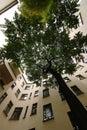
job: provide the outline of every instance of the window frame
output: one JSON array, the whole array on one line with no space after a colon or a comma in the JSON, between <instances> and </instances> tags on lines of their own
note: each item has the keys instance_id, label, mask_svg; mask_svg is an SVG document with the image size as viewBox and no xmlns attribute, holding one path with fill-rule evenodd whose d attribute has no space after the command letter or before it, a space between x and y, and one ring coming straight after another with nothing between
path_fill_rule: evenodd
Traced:
<instances>
[{"instance_id":1,"label":"window frame","mask_svg":"<svg viewBox=\"0 0 87 130\"><path fill-rule=\"evenodd\" d=\"M37 105L39 104L35 103L33 104L32 105L31 115L36 115L37 113Z\"/></svg>"},{"instance_id":2,"label":"window frame","mask_svg":"<svg viewBox=\"0 0 87 130\"><path fill-rule=\"evenodd\" d=\"M20 98L20 100L24 100L24 101L28 99L28 94L22 94Z\"/></svg>"},{"instance_id":3,"label":"window frame","mask_svg":"<svg viewBox=\"0 0 87 130\"><path fill-rule=\"evenodd\" d=\"M49 91L49 89L47 88L43 90L43 98L50 96Z\"/></svg>"},{"instance_id":4,"label":"window frame","mask_svg":"<svg viewBox=\"0 0 87 130\"><path fill-rule=\"evenodd\" d=\"M1 96L0 97L0 105L8 95L6 92Z\"/></svg>"},{"instance_id":5,"label":"window frame","mask_svg":"<svg viewBox=\"0 0 87 130\"><path fill-rule=\"evenodd\" d=\"M77 96L83 94L83 90L82 92L76 85L72 85L74 86L71 86L71 88L73 91Z\"/></svg>"},{"instance_id":6,"label":"window frame","mask_svg":"<svg viewBox=\"0 0 87 130\"><path fill-rule=\"evenodd\" d=\"M47 104L43 106L43 122L53 119L54 119L54 116L53 116L53 110L52 110L52 106L51 103ZM46 115L48 113L49 114L49 116L48 115ZM49 112L49 113L48 112ZM48 116L48 117L47 116Z\"/></svg>"},{"instance_id":7,"label":"window frame","mask_svg":"<svg viewBox=\"0 0 87 130\"><path fill-rule=\"evenodd\" d=\"M21 114L23 109L23 107L16 107L13 112L10 118L10 120L19 120Z\"/></svg>"},{"instance_id":8,"label":"window frame","mask_svg":"<svg viewBox=\"0 0 87 130\"><path fill-rule=\"evenodd\" d=\"M8 103L3 111L6 116L8 116L9 111L10 111L13 106L13 105L12 101L8 101L10 102Z\"/></svg>"}]
</instances>

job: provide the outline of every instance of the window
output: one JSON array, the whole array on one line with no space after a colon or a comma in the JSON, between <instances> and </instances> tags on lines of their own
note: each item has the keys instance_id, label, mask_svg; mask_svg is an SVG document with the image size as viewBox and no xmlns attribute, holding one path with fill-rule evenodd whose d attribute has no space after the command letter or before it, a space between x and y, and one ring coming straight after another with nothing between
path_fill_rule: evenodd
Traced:
<instances>
[{"instance_id":1,"label":"window","mask_svg":"<svg viewBox=\"0 0 87 130\"><path fill-rule=\"evenodd\" d=\"M43 92L43 97L48 97L49 95L49 89L44 89Z\"/></svg>"},{"instance_id":2,"label":"window","mask_svg":"<svg viewBox=\"0 0 87 130\"><path fill-rule=\"evenodd\" d=\"M72 125L74 129L75 130L80 130L77 124L76 125L75 117L73 115L71 111L67 113L69 114L68 115Z\"/></svg>"},{"instance_id":3,"label":"window","mask_svg":"<svg viewBox=\"0 0 87 130\"><path fill-rule=\"evenodd\" d=\"M30 93L29 99L31 99L32 93Z\"/></svg>"},{"instance_id":4,"label":"window","mask_svg":"<svg viewBox=\"0 0 87 130\"><path fill-rule=\"evenodd\" d=\"M36 103L32 105L32 108L31 115L33 115L37 113L37 103Z\"/></svg>"},{"instance_id":5,"label":"window","mask_svg":"<svg viewBox=\"0 0 87 130\"><path fill-rule=\"evenodd\" d=\"M83 61L85 63L87 63L87 58L84 58Z\"/></svg>"},{"instance_id":6,"label":"window","mask_svg":"<svg viewBox=\"0 0 87 130\"><path fill-rule=\"evenodd\" d=\"M21 113L23 108L21 107L16 107L10 119L13 120L19 120Z\"/></svg>"},{"instance_id":7,"label":"window","mask_svg":"<svg viewBox=\"0 0 87 130\"><path fill-rule=\"evenodd\" d=\"M79 22L78 27L80 27L83 23L82 17L81 13L79 13L78 18Z\"/></svg>"},{"instance_id":8,"label":"window","mask_svg":"<svg viewBox=\"0 0 87 130\"><path fill-rule=\"evenodd\" d=\"M26 106L26 108L23 119L25 118L28 110L28 106Z\"/></svg>"},{"instance_id":9,"label":"window","mask_svg":"<svg viewBox=\"0 0 87 130\"><path fill-rule=\"evenodd\" d=\"M28 94L22 94L20 100L26 100L28 98Z\"/></svg>"},{"instance_id":10,"label":"window","mask_svg":"<svg viewBox=\"0 0 87 130\"><path fill-rule=\"evenodd\" d=\"M16 85L15 81L11 86L12 90Z\"/></svg>"},{"instance_id":11,"label":"window","mask_svg":"<svg viewBox=\"0 0 87 130\"><path fill-rule=\"evenodd\" d=\"M28 129L31 130L35 130L35 128L31 128L33 129Z\"/></svg>"},{"instance_id":12,"label":"window","mask_svg":"<svg viewBox=\"0 0 87 130\"><path fill-rule=\"evenodd\" d=\"M76 76L78 80L82 80L86 78L80 74L78 75L76 75Z\"/></svg>"},{"instance_id":13,"label":"window","mask_svg":"<svg viewBox=\"0 0 87 130\"><path fill-rule=\"evenodd\" d=\"M82 70L84 66L80 65L79 64L76 68L76 70Z\"/></svg>"},{"instance_id":14,"label":"window","mask_svg":"<svg viewBox=\"0 0 87 130\"><path fill-rule=\"evenodd\" d=\"M17 98L18 96L19 95L21 91L18 89L17 90L15 94Z\"/></svg>"},{"instance_id":15,"label":"window","mask_svg":"<svg viewBox=\"0 0 87 130\"><path fill-rule=\"evenodd\" d=\"M32 86L27 86L26 85L25 90L30 90L30 87Z\"/></svg>"},{"instance_id":16,"label":"window","mask_svg":"<svg viewBox=\"0 0 87 130\"><path fill-rule=\"evenodd\" d=\"M3 111L5 114L7 116L9 112L13 105L12 101L9 101L9 102Z\"/></svg>"},{"instance_id":17,"label":"window","mask_svg":"<svg viewBox=\"0 0 87 130\"><path fill-rule=\"evenodd\" d=\"M62 101L66 99L65 98L62 92L59 90L59 94L62 100Z\"/></svg>"},{"instance_id":18,"label":"window","mask_svg":"<svg viewBox=\"0 0 87 130\"><path fill-rule=\"evenodd\" d=\"M3 100L7 97L7 93L4 93L0 98L0 104L1 104Z\"/></svg>"},{"instance_id":19,"label":"window","mask_svg":"<svg viewBox=\"0 0 87 130\"><path fill-rule=\"evenodd\" d=\"M39 94L39 90L35 91L34 97L38 96Z\"/></svg>"},{"instance_id":20,"label":"window","mask_svg":"<svg viewBox=\"0 0 87 130\"><path fill-rule=\"evenodd\" d=\"M44 105L43 108L43 121L46 121L54 118L53 115L52 107L51 104L46 104L48 105Z\"/></svg>"},{"instance_id":21,"label":"window","mask_svg":"<svg viewBox=\"0 0 87 130\"><path fill-rule=\"evenodd\" d=\"M23 87L25 83L23 82L22 81L21 87Z\"/></svg>"},{"instance_id":22,"label":"window","mask_svg":"<svg viewBox=\"0 0 87 130\"><path fill-rule=\"evenodd\" d=\"M4 85L4 83L2 79L0 79L0 86L3 90L5 88L3 87Z\"/></svg>"},{"instance_id":23,"label":"window","mask_svg":"<svg viewBox=\"0 0 87 130\"><path fill-rule=\"evenodd\" d=\"M75 95L80 95L84 93L75 85L73 86L71 86L71 89L77 94Z\"/></svg>"},{"instance_id":24,"label":"window","mask_svg":"<svg viewBox=\"0 0 87 130\"><path fill-rule=\"evenodd\" d=\"M65 77L63 78L66 83L72 81L67 77Z\"/></svg>"}]
</instances>

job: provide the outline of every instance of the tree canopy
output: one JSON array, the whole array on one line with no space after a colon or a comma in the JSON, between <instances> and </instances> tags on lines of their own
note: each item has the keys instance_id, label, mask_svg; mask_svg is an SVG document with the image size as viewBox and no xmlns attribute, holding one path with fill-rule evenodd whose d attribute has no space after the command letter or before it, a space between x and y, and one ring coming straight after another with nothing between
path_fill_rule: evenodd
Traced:
<instances>
[{"instance_id":1,"label":"tree canopy","mask_svg":"<svg viewBox=\"0 0 87 130\"><path fill-rule=\"evenodd\" d=\"M2 26L5 28L4 32L7 38L6 40L7 44L0 50L4 50L2 54L1 53L2 58L3 56L7 58L8 59L12 59L19 66L21 66L25 68L30 78L30 79L34 80L38 80L38 82L41 77L45 77L47 75L46 73L49 67L51 67L57 71L59 73L67 73L72 74L75 70L76 65L73 60L73 58L80 57L82 58L81 53L81 47L82 49L84 43L86 43L86 36L83 36L81 32L78 32L72 39L69 35L69 30L78 26L78 16L74 15L76 14L74 13L78 11L78 2L73 0L55 0L55 2L54 6L51 11L51 16L47 23L41 23L38 16L33 16L26 19L27 18L22 17L22 15L15 13L15 15L13 21L6 19L6 23Z\"/></svg>"},{"instance_id":2,"label":"tree canopy","mask_svg":"<svg viewBox=\"0 0 87 130\"><path fill-rule=\"evenodd\" d=\"M20 0L21 3L19 9L20 10L22 15L25 17L34 16L32 15L38 16L42 18L41 20L42 22L46 22L49 16L48 14L49 14L51 7L53 4L53 0L48 0L50 1L46 0L43 1L39 0Z\"/></svg>"}]
</instances>

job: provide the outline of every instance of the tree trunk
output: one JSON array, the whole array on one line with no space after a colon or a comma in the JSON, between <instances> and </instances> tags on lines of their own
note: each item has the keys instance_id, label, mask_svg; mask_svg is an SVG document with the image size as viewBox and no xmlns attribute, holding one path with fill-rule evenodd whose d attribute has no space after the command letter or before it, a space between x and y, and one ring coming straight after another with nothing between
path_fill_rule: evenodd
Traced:
<instances>
[{"instance_id":1,"label":"tree trunk","mask_svg":"<svg viewBox=\"0 0 87 130\"><path fill-rule=\"evenodd\" d=\"M64 81L62 77L59 73L56 73L58 72L53 69L51 69L49 70L51 74L55 77L59 85L59 89L63 94L67 102L72 113L74 117L75 121L79 128L79 130L87 130L87 112L83 105L81 103L78 99L68 87Z\"/></svg>"}]
</instances>

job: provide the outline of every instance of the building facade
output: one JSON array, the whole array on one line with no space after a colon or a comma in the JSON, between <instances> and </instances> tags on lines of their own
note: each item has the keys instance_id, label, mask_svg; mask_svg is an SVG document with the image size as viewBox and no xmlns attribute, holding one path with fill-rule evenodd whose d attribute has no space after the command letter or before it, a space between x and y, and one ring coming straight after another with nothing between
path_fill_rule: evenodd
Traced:
<instances>
[{"instance_id":1,"label":"building facade","mask_svg":"<svg viewBox=\"0 0 87 130\"><path fill-rule=\"evenodd\" d=\"M26 82L21 70L16 68L14 68L13 64L8 62L9 61L5 61L4 63L0 65L0 129L3 130L7 130L5 129L12 130L54 130L52 129L59 130L79 130L73 119L70 109L62 93L60 92L59 91L57 87L48 89L44 87L43 87L45 83L45 80L41 86L36 86L36 84ZM73 74L75 75L63 75L63 77L66 83L70 89L81 102L86 110L87 108L87 58L87 53L86 46L85 48L84 46L83 51L84 60L80 60L77 65L77 71ZM87 27L87 13L86 15L87 7L86 9L87 2L86 0L82 0L81 2L80 0L80 9L79 11L80 23L77 29L73 30L71 35L73 35L73 31L75 32L74 33L80 30L85 34L87 34L86 25Z\"/></svg>"}]
</instances>

